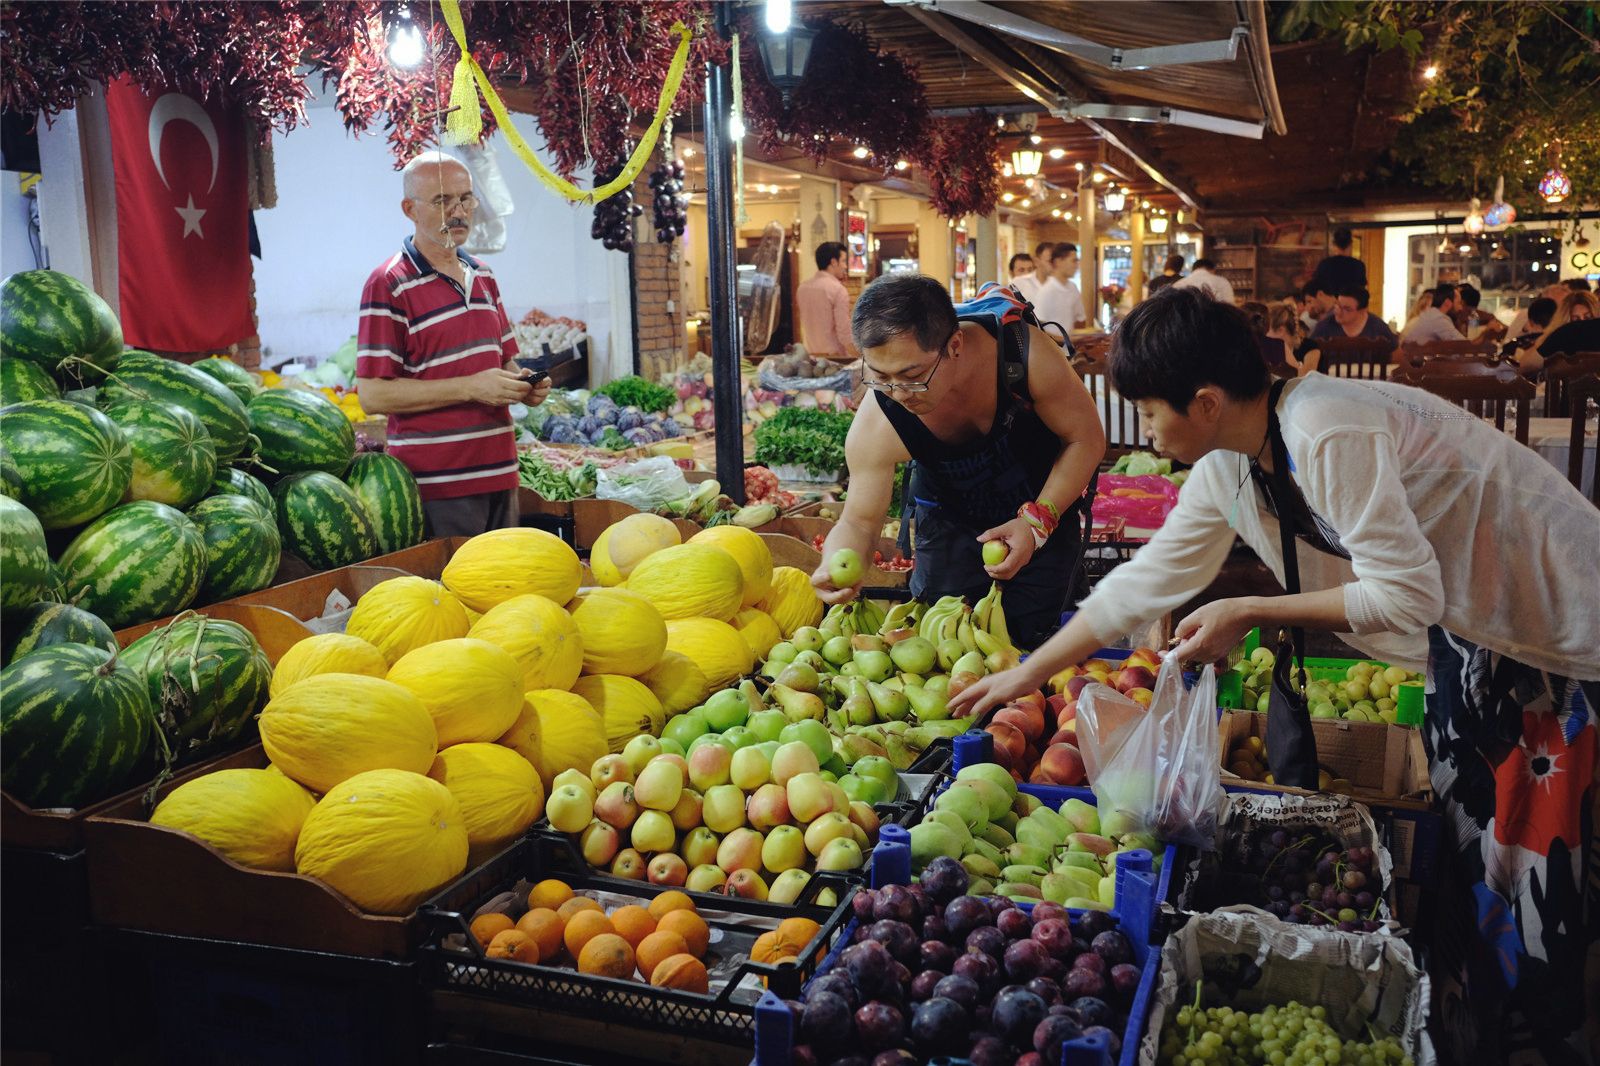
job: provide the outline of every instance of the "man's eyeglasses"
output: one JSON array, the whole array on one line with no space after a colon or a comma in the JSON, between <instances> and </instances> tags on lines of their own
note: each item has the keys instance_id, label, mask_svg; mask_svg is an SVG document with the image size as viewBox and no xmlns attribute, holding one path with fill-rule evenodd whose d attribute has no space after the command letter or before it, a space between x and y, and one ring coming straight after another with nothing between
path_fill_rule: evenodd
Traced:
<instances>
[{"instance_id":1,"label":"man's eyeglasses","mask_svg":"<svg viewBox=\"0 0 1600 1066\"><path fill-rule=\"evenodd\" d=\"M453 212L458 206L469 213L475 210L479 201L475 195L469 193L459 197L443 196L436 197L428 202L429 206L446 214Z\"/></svg>"},{"instance_id":2,"label":"man's eyeglasses","mask_svg":"<svg viewBox=\"0 0 1600 1066\"><path fill-rule=\"evenodd\" d=\"M866 368L864 362L861 373L862 381L865 388L882 393L889 393L897 390L906 393L921 393L927 391L932 380L948 351L949 338L941 346L939 355L928 377L919 382L892 382L868 379L866 375Z\"/></svg>"}]
</instances>

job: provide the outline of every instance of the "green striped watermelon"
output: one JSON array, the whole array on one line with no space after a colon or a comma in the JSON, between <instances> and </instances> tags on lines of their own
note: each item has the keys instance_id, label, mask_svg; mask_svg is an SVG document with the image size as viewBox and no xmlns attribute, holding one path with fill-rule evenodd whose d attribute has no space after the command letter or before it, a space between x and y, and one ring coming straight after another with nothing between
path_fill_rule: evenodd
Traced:
<instances>
[{"instance_id":1,"label":"green striped watermelon","mask_svg":"<svg viewBox=\"0 0 1600 1066\"><path fill-rule=\"evenodd\" d=\"M244 405L225 384L182 363L144 352L130 352L111 379L101 390L101 402L108 403L129 399L155 399L175 404L196 415L209 431L218 462L230 462L245 452L249 443L249 419Z\"/></svg>"},{"instance_id":2,"label":"green striped watermelon","mask_svg":"<svg viewBox=\"0 0 1600 1066\"><path fill-rule=\"evenodd\" d=\"M0 670L0 784L16 799L34 808L77 807L98 801L117 791L140 761L149 744L154 719L146 679L140 672L105 649L65 642L38 650Z\"/></svg>"},{"instance_id":3,"label":"green striped watermelon","mask_svg":"<svg viewBox=\"0 0 1600 1066\"><path fill-rule=\"evenodd\" d=\"M0 282L0 356L22 358L37 364L69 389L99 382L108 371L116 367L123 351L123 336L119 321L107 302L75 277L48 269L14 273Z\"/></svg>"},{"instance_id":4,"label":"green striped watermelon","mask_svg":"<svg viewBox=\"0 0 1600 1066\"><path fill-rule=\"evenodd\" d=\"M424 518L419 489L411 472L399 459L383 453L358 453L344 479L360 499L374 527L380 553L389 553L420 543L424 532Z\"/></svg>"},{"instance_id":5,"label":"green striped watermelon","mask_svg":"<svg viewBox=\"0 0 1600 1066\"><path fill-rule=\"evenodd\" d=\"M101 412L84 404L64 400L34 400L0 409L0 439L19 468L23 484L21 499L35 513L46 530L69 528L91 521L117 503L130 485L133 461L127 440L121 429Z\"/></svg>"},{"instance_id":6,"label":"green striped watermelon","mask_svg":"<svg viewBox=\"0 0 1600 1066\"><path fill-rule=\"evenodd\" d=\"M205 541L196 527L182 512L155 501L135 501L115 508L83 530L59 558L65 585L75 595L86 589L77 603L99 616L115 630L174 614L192 602L203 583L206 563Z\"/></svg>"},{"instance_id":7,"label":"green striped watermelon","mask_svg":"<svg viewBox=\"0 0 1600 1066\"><path fill-rule=\"evenodd\" d=\"M212 495L225 495L230 494L244 496L255 501L271 512L274 506L270 490L257 478L238 468L229 467L218 470L217 475L213 482Z\"/></svg>"},{"instance_id":8,"label":"green striped watermelon","mask_svg":"<svg viewBox=\"0 0 1600 1066\"><path fill-rule=\"evenodd\" d=\"M253 635L240 624L189 614L134 641L122 652L124 660L145 678L157 726L167 735L172 755L180 761L221 748L239 736L268 702L272 665Z\"/></svg>"},{"instance_id":9,"label":"green striped watermelon","mask_svg":"<svg viewBox=\"0 0 1600 1066\"><path fill-rule=\"evenodd\" d=\"M117 643L111 629L97 616L73 605L41 600L28 607L6 625L3 655L6 664L41 648L63 643L76 643L113 650Z\"/></svg>"},{"instance_id":10,"label":"green striped watermelon","mask_svg":"<svg viewBox=\"0 0 1600 1066\"><path fill-rule=\"evenodd\" d=\"M36 399L61 399L61 389L47 371L38 364L22 358L0 358L0 406Z\"/></svg>"},{"instance_id":11,"label":"green striped watermelon","mask_svg":"<svg viewBox=\"0 0 1600 1066\"><path fill-rule=\"evenodd\" d=\"M26 609L49 588L49 558L43 529L35 515L23 504L12 498L0 496L0 609L7 615ZM11 625L8 621L7 630L9 635Z\"/></svg>"},{"instance_id":12,"label":"green striped watermelon","mask_svg":"<svg viewBox=\"0 0 1600 1066\"><path fill-rule=\"evenodd\" d=\"M301 389L273 389L263 391L249 405L250 427L260 440L259 459L283 475L320 469L337 477L344 473L355 454L354 430L344 412L320 393Z\"/></svg>"},{"instance_id":13,"label":"green striped watermelon","mask_svg":"<svg viewBox=\"0 0 1600 1066\"><path fill-rule=\"evenodd\" d=\"M249 371L226 357L215 356L199 360L192 365L194 369L224 383L246 406L250 403L259 389Z\"/></svg>"},{"instance_id":14,"label":"green striped watermelon","mask_svg":"<svg viewBox=\"0 0 1600 1066\"><path fill-rule=\"evenodd\" d=\"M176 404L157 400L122 399L107 406L105 413L125 432L133 458L132 479L122 501L153 500L183 510L204 497L211 490L218 460L208 431L197 416Z\"/></svg>"},{"instance_id":15,"label":"green striped watermelon","mask_svg":"<svg viewBox=\"0 0 1600 1066\"><path fill-rule=\"evenodd\" d=\"M0 442L0 495L19 500L24 491L24 485L19 467L4 444Z\"/></svg>"},{"instance_id":16,"label":"green striped watermelon","mask_svg":"<svg viewBox=\"0 0 1600 1066\"><path fill-rule=\"evenodd\" d=\"M377 550L376 533L360 499L350 487L333 475L320 471L311 471L289 476L278 483L273 489L277 519L285 550L296 555L318 571L347 566L371 557Z\"/></svg>"},{"instance_id":17,"label":"green striped watermelon","mask_svg":"<svg viewBox=\"0 0 1600 1066\"><path fill-rule=\"evenodd\" d=\"M271 584L280 563L281 539L272 511L243 495L225 494L210 497L199 502L187 512L204 539L207 553L205 580L198 598L200 603L213 603L260 590Z\"/></svg>"}]
</instances>

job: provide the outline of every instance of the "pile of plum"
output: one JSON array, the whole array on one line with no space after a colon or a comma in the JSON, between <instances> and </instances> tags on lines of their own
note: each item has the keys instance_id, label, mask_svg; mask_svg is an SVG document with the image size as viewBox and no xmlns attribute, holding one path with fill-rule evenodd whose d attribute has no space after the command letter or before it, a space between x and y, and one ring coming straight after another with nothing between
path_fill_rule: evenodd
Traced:
<instances>
[{"instance_id":1,"label":"pile of plum","mask_svg":"<svg viewBox=\"0 0 1600 1066\"><path fill-rule=\"evenodd\" d=\"M1063 1042L1105 1031L1115 1060L1140 978L1131 943L1108 913L1087 912L1075 917L1061 905L1038 901L1029 913L1009 898L966 896L970 876L958 861L940 856L926 868L917 885L860 890L852 900L858 924L853 942L840 954L836 966L810 983L802 1002L790 1002L800 1036L792 1060L795 1066L892 1066L924 1063L937 1056L964 1057L977 1066L1051 1066L1060 1062Z\"/></svg>"}]
</instances>

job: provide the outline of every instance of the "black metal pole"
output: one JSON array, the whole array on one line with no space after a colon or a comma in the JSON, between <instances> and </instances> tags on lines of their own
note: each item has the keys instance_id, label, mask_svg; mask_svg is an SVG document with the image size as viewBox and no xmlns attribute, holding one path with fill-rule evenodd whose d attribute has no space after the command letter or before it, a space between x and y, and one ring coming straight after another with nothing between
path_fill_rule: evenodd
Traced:
<instances>
[{"instance_id":1,"label":"black metal pole","mask_svg":"<svg viewBox=\"0 0 1600 1066\"><path fill-rule=\"evenodd\" d=\"M713 405L716 438L716 474L724 493L741 505L745 504L740 363L741 343L737 307L732 142L728 134L732 92L730 67L708 65L705 104L705 132L711 350L714 376ZM728 4L717 4L715 25L725 40L730 36L727 19Z\"/></svg>"}]
</instances>

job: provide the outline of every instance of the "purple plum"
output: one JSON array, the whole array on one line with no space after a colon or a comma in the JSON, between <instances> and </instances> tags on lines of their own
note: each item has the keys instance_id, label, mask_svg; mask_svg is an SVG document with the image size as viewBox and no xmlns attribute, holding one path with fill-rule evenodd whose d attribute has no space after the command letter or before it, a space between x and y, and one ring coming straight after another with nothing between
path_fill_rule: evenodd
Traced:
<instances>
[{"instance_id":1,"label":"purple plum","mask_svg":"<svg viewBox=\"0 0 1600 1066\"><path fill-rule=\"evenodd\" d=\"M1111 968L1110 975L1110 981L1112 986L1118 994L1126 1000L1130 1000L1136 993L1142 973L1138 967L1130 963L1119 963Z\"/></svg>"},{"instance_id":2,"label":"purple plum","mask_svg":"<svg viewBox=\"0 0 1600 1066\"><path fill-rule=\"evenodd\" d=\"M813 1047L836 1048L847 1045L854 1037L853 1013L842 997L829 992L811 993L807 999L801 1027L802 1034Z\"/></svg>"},{"instance_id":3,"label":"purple plum","mask_svg":"<svg viewBox=\"0 0 1600 1066\"><path fill-rule=\"evenodd\" d=\"M982 897L961 896L947 903L943 916L949 935L964 944L967 937L974 929L993 925L993 916Z\"/></svg>"},{"instance_id":4,"label":"purple plum","mask_svg":"<svg viewBox=\"0 0 1600 1066\"><path fill-rule=\"evenodd\" d=\"M919 956L921 964L925 969L935 970L945 973L949 973L958 955L958 951L954 946L938 940L924 940L919 947Z\"/></svg>"},{"instance_id":5,"label":"purple plum","mask_svg":"<svg viewBox=\"0 0 1600 1066\"><path fill-rule=\"evenodd\" d=\"M912 979L908 994L909 1000L914 1003L920 1002L933 997L935 989L948 975L938 970L928 969L918 974Z\"/></svg>"},{"instance_id":6,"label":"purple plum","mask_svg":"<svg viewBox=\"0 0 1600 1066\"><path fill-rule=\"evenodd\" d=\"M1040 997L1024 989L1008 989L996 997L993 1004L991 1018L991 1031L1011 1045L1027 1046L1035 1029L1046 1017L1047 1005Z\"/></svg>"},{"instance_id":7,"label":"purple plum","mask_svg":"<svg viewBox=\"0 0 1600 1066\"><path fill-rule=\"evenodd\" d=\"M996 916L995 925L1007 939L1017 939L1030 936L1034 922L1028 912L1016 907L1003 910Z\"/></svg>"},{"instance_id":8,"label":"purple plum","mask_svg":"<svg viewBox=\"0 0 1600 1066\"><path fill-rule=\"evenodd\" d=\"M967 1041L969 1021L967 1011L956 1001L940 997L935 997L917 1006L913 1014L910 1030L917 1051L924 1056L959 1055L969 1049Z\"/></svg>"},{"instance_id":9,"label":"purple plum","mask_svg":"<svg viewBox=\"0 0 1600 1066\"><path fill-rule=\"evenodd\" d=\"M899 961L908 963L917 959L920 945L916 934L909 925L902 921L890 919L885 919L872 924L870 938L883 944L893 958Z\"/></svg>"},{"instance_id":10,"label":"purple plum","mask_svg":"<svg viewBox=\"0 0 1600 1066\"><path fill-rule=\"evenodd\" d=\"M873 913L874 921L893 920L909 924L919 917L916 900L907 886L891 885L879 890Z\"/></svg>"},{"instance_id":11,"label":"purple plum","mask_svg":"<svg viewBox=\"0 0 1600 1066\"><path fill-rule=\"evenodd\" d=\"M944 998L954 1001L970 1012L978 1006L982 993L980 983L969 976L958 974L953 974L940 980L934 989L931 998Z\"/></svg>"},{"instance_id":12,"label":"purple plum","mask_svg":"<svg viewBox=\"0 0 1600 1066\"><path fill-rule=\"evenodd\" d=\"M922 892L931 903L942 907L954 899L966 894L970 884L970 875L960 862L947 856L938 856L922 872L919 883Z\"/></svg>"},{"instance_id":13,"label":"purple plum","mask_svg":"<svg viewBox=\"0 0 1600 1066\"><path fill-rule=\"evenodd\" d=\"M905 1023L902 1014L894 1007L878 1002L869 1002L854 1013L854 1025L859 1036L870 1048L881 1049L898 1044L904 1035Z\"/></svg>"},{"instance_id":14,"label":"purple plum","mask_svg":"<svg viewBox=\"0 0 1600 1066\"><path fill-rule=\"evenodd\" d=\"M1027 982L1041 976L1045 961L1050 957L1043 945L1031 938L1016 941L1006 948L1003 959L1005 971L1008 977L1016 981Z\"/></svg>"},{"instance_id":15,"label":"purple plum","mask_svg":"<svg viewBox=\"0 0 1600 1066\"><path fill-rule=\"evenodd\" d=\"M1062 1060L1062 1044L1083 1034L1078 1022L1069 1015L1049 1013L1037 1024L1031 1035L1031 1046L1044 1061L1058 1063Z\"/></svg>"},{"instance_id":16,"label":"purple plum","mask_svg":"<svg viewBox=\"0 0 1600 1066\"><path fill-rule=\"evenodd\" d=\"M1087 996L1091 997L1102 998L1107 994L1108 986L1103 974L1088 968L1075 968L1069 972L1062 985L1064 996L1074 999Z\"/></svg>"}]
</instances>

